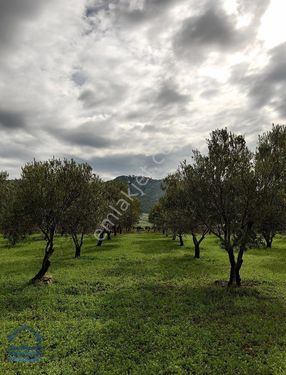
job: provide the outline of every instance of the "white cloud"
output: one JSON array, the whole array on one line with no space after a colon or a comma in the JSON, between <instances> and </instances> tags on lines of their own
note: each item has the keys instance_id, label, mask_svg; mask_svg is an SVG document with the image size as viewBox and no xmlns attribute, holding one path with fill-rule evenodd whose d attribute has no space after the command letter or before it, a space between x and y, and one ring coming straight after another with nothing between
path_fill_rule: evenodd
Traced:
<instances>
[{"instance_id":1,"label":"white cloud","mask_svg":"<svg viewBox=\"0 0 286 375\"><path fill-rule=\"evenodd\" d=\"M252 99L249 95L253 82L254 73L272 71L268 65L272 64L270 46L279 44L282 40L278 34L274 36L272 32L277 24L276 18L285 8L284 3L274 0L267 11L268 0L255 3L249 0L225 1L204 0L199 4L193 0L148 0L142 1L120 0L63 0L39 1L35 9L31 0L11 0L9 7L0 4L1 19L9 16L10 23L2 23L0 43L0 137L0 169L6 169L14 176L19 174L21 164L34 157L43 159L53 156L71 156L89 161L97 168L96 162L101 164L100 172L108 176L120 174L120 159L123 173L128 165L135 170L134 162L144 164L152 155L172 146L176 150L172 153L173 161L163 165L161 171L152 169L154 174L163 175L190 154L191 146L203 147L205 138L213 128L228 126L247 135L252 143L257 133L277 120L283 120L275 90L275 103L271 106L271 93L264 96L270 100L264 107L251 108ZM190 54L182 48L191 48L197 59L189 58ZM181 43L179 51L174 44L174 40ZM128 158L133 158L133 162L127 162ZM277 117L277 107L281 113ZM204 26L207 19L208 29Z\"/></svg>"},{"instance_id":2,"label":"white cloud","mask_svg":"<svg viewBox=\"0 0 286 375\"><path fill-rule=\"evenodd\" d=\"M259 32L258 37L262 39L265 43L267 48L271 48L281 44L286 41L286 26L285 19L286 9L286 5L285 1L281 0L272 0L272 1L266 13L262 18L261 26Z\"/></svg>"}]
</instances>

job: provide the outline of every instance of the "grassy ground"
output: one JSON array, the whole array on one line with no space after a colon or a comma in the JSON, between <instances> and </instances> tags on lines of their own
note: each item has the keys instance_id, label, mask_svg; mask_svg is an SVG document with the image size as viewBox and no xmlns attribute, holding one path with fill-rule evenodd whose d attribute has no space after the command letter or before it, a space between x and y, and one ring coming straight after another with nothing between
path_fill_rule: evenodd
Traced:
<instances>
[{"instance_id":1,"label":"grassy ground","mask_svg":"<svg viewBox=\"0 0 286 375\"><path fill-rule=\"evenodd\" d=\"M105 243L102 248L96 248L92 236L86 243L81 260L74 260L71 242L64 238L57 239L56 250L52 258L51 273L56 281L51 286L31 286L26 283L38 270L44 243L36 236L12 249L7 249L3 239L0 243L0 311L1 315L0 346L0 374L48 374L52 375L63 374L135 374L146 375L159 374L232 375L237 374L266 375L286 375L286 240L281 238L275 241L273 250L252 250L247 253L242 271L243 280L255 280L257 285L231 290L213 284L215 280L227 279L228 267L226 254L218 247L215 239L209 236L203 244L201 260L193 259L190 239L185 248L181 248L173 241L158 234L137 234L123 235ZM7 335L24 322L39 330L44 338L44 360L37 364L14 364L7 361Z\"/></svg>"}]
</instances>

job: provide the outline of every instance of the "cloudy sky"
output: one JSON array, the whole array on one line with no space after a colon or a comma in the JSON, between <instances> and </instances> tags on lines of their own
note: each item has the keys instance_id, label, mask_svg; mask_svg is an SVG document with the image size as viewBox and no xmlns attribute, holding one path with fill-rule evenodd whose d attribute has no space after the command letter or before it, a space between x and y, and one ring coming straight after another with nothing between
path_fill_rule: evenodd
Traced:
<instances>
[{"instance_id":1,"label":"cloudy sky","mask_svg":"<svg viewBox=\"0 0 286 375\"><path fill-rule=\"evenodd\" d=\"M244 133L251 147L255 147L257 135L270 128L272 123L285 123L286 115L286 4L284 0L74 0L0 0L0 168L8 171L11 177L19 176L22 163L34 158L67 157L88 161L101 176L108 178L123 174L145 174L160 178L176 167L180 160L189 157L193 148L205 149L205 139L212 129L227 126L234 131Z\"/></svg>"}]
</instances>

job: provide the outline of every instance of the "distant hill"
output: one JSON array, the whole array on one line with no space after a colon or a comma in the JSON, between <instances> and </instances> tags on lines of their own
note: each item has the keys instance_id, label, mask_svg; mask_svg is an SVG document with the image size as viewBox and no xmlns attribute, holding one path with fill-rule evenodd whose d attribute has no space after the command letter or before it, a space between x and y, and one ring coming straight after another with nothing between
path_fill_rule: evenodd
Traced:
<instances>
[{"instance_id":1,"label":"distant hill","mask_svg":"<svg viewBox=\"0 0 286 375\"><path fill-rule=\"evenodd\" d=\"M137 193L141 204L141 211L144 213L148 213L154 205L164 194L161 187L162 180L139 176L133 176L120 176L114 179L124 182L130 183L130 190L133 195ZM138 189L141 189L144 193L143 197ZM140 185L140 179L144 185ZM134 185L138 187L137 190Z\"/></svg>"}]
</instances>

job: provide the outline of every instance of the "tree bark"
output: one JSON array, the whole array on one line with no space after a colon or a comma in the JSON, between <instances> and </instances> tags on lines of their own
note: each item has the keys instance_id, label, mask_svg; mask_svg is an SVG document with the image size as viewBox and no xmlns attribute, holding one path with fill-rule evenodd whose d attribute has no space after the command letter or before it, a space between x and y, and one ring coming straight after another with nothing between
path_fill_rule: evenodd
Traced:
<instances>
[{"instance_id":1,"label":"tree bark","mask_svg":"<svg viewBox=\"0 0 286 375\"><path fill-rule=\"evenodd\" d=\"M198 242L196 245L195 243L195 253L194 257L197 259L200 259L200 246Z\"/></svg>"},{"instance_id":2,"label":"tree bark","mask_svg":"<svg viewBox=\"0 0 286 375\"><path fill-rule=\"evenodd\" d=\"M267 248L272 248L272 241L270 240L268 241L267 242Z\"/></svg>"},{"instance_id":3,"label":"tree bark","mask_svg":"<svg viewBox=\"0 0 286 375\"><path fill-rule=\"evenodd\" d=\"M266 247L268 248L272 248L272 241L273 243L274 234L272 234L268 232L264 232L263 234L262 232L262 235L266 243Z\"/></svg>"},{"instance_id":4,"label":"tree bark","mask_svg":"<svg viewBox=\"0 0 286 375\"><path fill-rule=\"evenodd\" d=\"M265 238L266 243L266 247L268 248L272 248L272 243L273 239L271 238Z\"/></svg>"},{"instance_id":5,"label":"tree bark","mask_svg":"<svg viewBox=\"0 0 286 375\"><path fill-rule=\"evenodd\" d=\"M239 253L237 258L237 262L235 259L234 251L232 247L231 246L228 250L229 259L230 263L230 275L228 285L230 288L235 282L237 287L241 287L241 283L240 270L243 263L243 256L245 249L243 245L240 248Z\"/></svg>"},{"instance_id":6,"label":"tree bark","mask_svg":"<svg viewBox=\"0 0 286 375\"><path fill-rule=\"evenodd\" d=\"M205 230L202 235L200 239L198 240L195 233L193 231L192 234L193 241L195 248L195 253L194 257L197 259L201 258L200 257L200 245L202 241L203 241L205 237L208 232L208 230Z\"/></svg>"},{"instance_id":7,"label":"tree bark","mask_svg":"<svg viewBox=\"0 0 286 375\"><path fill-rule=\"evenodd\" d=\"M75 258L79 258L81 255L81 249L82 247L84 234L82 232L80 239L79 241L77 235L78 234L73 234L72 237L75 247Z\"/></svg>"},{"instance_id":8,"label":"tree bark","mask_svg":"<svg viewBox=\"0 0 286 375\"><path fill-rule=\"evenodd\" d=\"M76 246L75 249L75 258L80 258L81 254L81 248L78 246Z\"/></svg>"},{"instance_id":9,"label":"tree bark","mask_svg":"<svg viewBox=\"0 0 286 375\"><path fill-rule=\"evenodd\" d=\"M173 234L172 240L176 240L176 236L177 236L175 231Z\"/></svg>"},{"instance_id":10,"label":"tree bark","mask_svg":"<svg viewBox=\"0 0 286 375\"><path fill-rule=\"evenodd\" d=\"M235 281L236 277L235 278L236 272L236 263L235 259L234 252L233 248L230 245L228 249L227 248L229 258L230 266L230 274L229 278L228 287L232 286Z\"/></svg>"},{"instance_id":11,"label":"tree bark","mask_svg":"<svg viewBox=\"0 0 286 375\"><path fill-rule=\"evenodd\" d=\"M240 271L243 261L243 257L244 251L245 249L243 244L240 248L236 264L235 273L235 277L237 286L240 287L241 285Z\"/></svg>"},{"instance_id":12,"label":"tree bark","mask_svg":"<svg viewBox=\"0 0 286 375\"><path fill-rule=\"evenodd\" d=\"M179 234L179 238L180 244L179 246L184 246L184 244L183 239L181 234Z\"/></svg>"},{"instance_id":13,"label":"tree bark","mask_svg":"<svg viewBox=\"0 0 286 375\"><path fill-rule=\"evenodd\" d=\"M44 277L48 270L51 264L50 260L49 260L52 255L54 251L53 243L54 237L54 233L55 229L53 229L48 237L48 235L45 235L47 239L47 245L46 243L45 253L40 271L32 278L31 282L34 283L39 280L40 280Z\"/></svg>"},{"instance_id":14,"label":"tree bark","mask_svg":"<svg viewBox=\"0 0 286 375\"><path fill-rule=\"evenodd\" d=\"M195 253L194 257L197 259L201 258L200 257L200 244L196 237L196 236L193 232L192 234L193 241L195 248Z\"/></svg>"}]
</instances>

